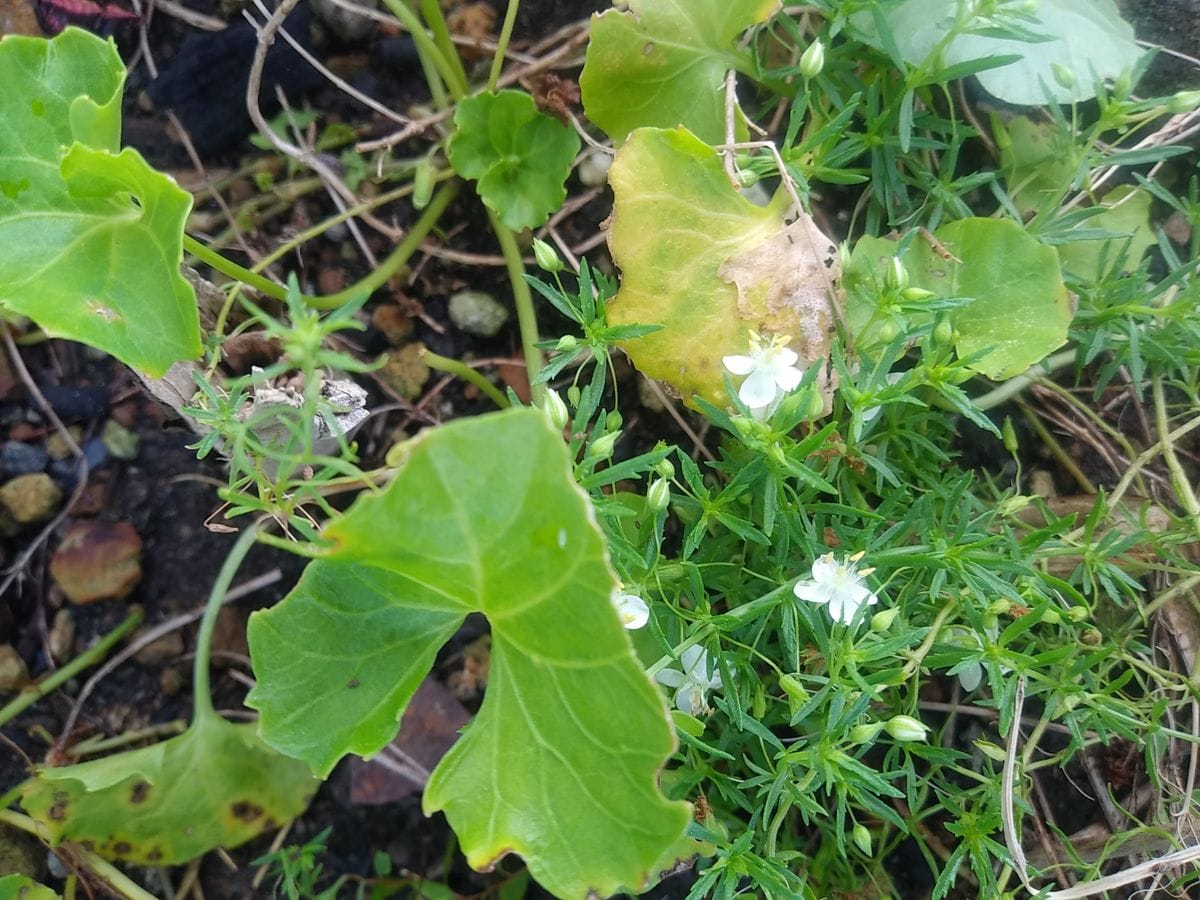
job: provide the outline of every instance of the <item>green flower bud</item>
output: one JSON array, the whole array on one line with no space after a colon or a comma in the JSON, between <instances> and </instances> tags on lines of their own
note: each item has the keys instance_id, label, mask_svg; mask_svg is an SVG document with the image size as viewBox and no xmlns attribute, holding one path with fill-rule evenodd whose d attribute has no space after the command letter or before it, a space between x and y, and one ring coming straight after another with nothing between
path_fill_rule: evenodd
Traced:
<instances>
[{"instance_id":1,"label":"green flower bud","mask_svg":"<svg viewBox=\"0 0 1200 900\"><path fill-rule=\"evenodd\" d=\"M1051 62L1051 68L1054 79L1061 87L1069 91L1075 87L1077 80L1075 73L1068 67L1057 62Z\"/></svg>"},{"instance_id":2,"label":"green flower bud","mask_svg":"<svg viewBox=\"0 0 1200 900\"><path fill-rule=\"evenodd\" d=\"M1084 605L1077 605L1069 608L1066 613L1068 618L1073 622L1080 623L1087 620L1090 615L1090 611Z\"/></svg>"},{"instance_id":3,"label":"green flower bud","mask_svg":"<svg viewBox=\"0 0 1200 900\"><path fill-rule=\"evenodd\" d=\"M612 456L616 442L620 435L620 431L613 431L605 434L598 438L589 446L585 455L589 459L593 459L600 460L607 459Z\"/></svg>"},{"instance_id":4,"label":"green flower bud","mask_svg":"<svg viewBox=\"0 0 1200 900\"><path fill-rule=\"evenodd\" d=\"M656 513L666 510L669 504L671 496L670 485L665 479L659 478L652 483L647 493L647 505L649 509Z\"/></svg>"},{"instance_id":5,"label":"green flower bud","mask_svg":"<svg viewBox=\"0 0 1200 900\"><path fill-rule=\"evenodd\" d=\"M928 727L915 718L905 715L897 715L888 720L884 727L890 735L898 740L908 742L923 741L927 738Z\"/></svg>"},{"instance_id":6,"label":"green flower bud","mask_svg":"<svg viewBox=\"0 0 1200 900\"><path fill-rule=\"evenodd\" d=\"M1014 455L1018 452L1019 446L1015 430L1010 417L1006 415L1002 429L1002 439L1004 448L1009 454Z\"/></svg>"},{"instance_id":7,"label":"green flower bud","mask_svg":"<svg viewBox=\"0 0 1200 900\"><path fill-rule=\"evenodd\" d=\"M578 345L578 339L571 335L565 335L560 338L556 344L555 349L561 352L569 352L575 350Z\"/></svg>"},{"instance_id":8,"label":"green flower bud","mask_svg":"<svg viewBox=\"0 0 1200 900\"><path fill-rule=\"evenodd\" d=\"M987 609L988 613L994 616L1006 614L1012 610L1013 606L1013 602L1006 598L1001 598L992 602Z\"/></svg>"},{"instance_id":9,"label":"green flower bud","mask_svg":"<svg viewBox=\"0 0 1200 900\"><path fill-rule=\"evenodd\" d=\"M893 624L899 613L898 607L882 610L871 617L870 624L871 631L878 633L886 632Z\"/></svg>"},{"instance_id":10,"label":"green flower bud","mask_svg":"<svg viewBox=\"0 0 1200 900\"><path fill-rule=\"evenodd\" d=\"M1191 91L1182 91L1178 92L1168 99L1166 106L1168 112L1175 115L1184 114L1190 112L1200 106L1200 91L1193 90Z\"/></svg>"},{"instance_id":11,"label":"green flower bud","mask_svg":"<svg viewBox=\"0 0 1200 900\"><path fill-rule=\"evenodd\" d=\"M576 385L571 385L567 391L567 401L572 406L578 408L581 398L581 389Z\"/></svg>"},{"instance_id":12,"label":"green flower bud","mask_svg":"<svg viewBox=\"0 0 1200 900\"><path fill-rule=\"evenodd\" d=\"M937 296L934 292L918 287L909 287L901 292L901 298L908 302L919 302Z\"/></svg>"},{"instance_id":13,"label":"green flower bud","mask_svg":"<svg viewBox=\"0 0 1200 900\"><path fill-rule=\"evenodd\" d=\"M892 257L890 264L885 274L885 284L890 290L897 291L904 291L909 285L909 275L906 268L901 260L897 257Z\"/></svg>"},{"instance_id":14,"label":"green flower bud","mask_svg":"<svg viewBox=\"0 0 1200 900\"><path fill-rule=\"evenodd\" d=\"M533 238L533 249L535 260L538 266L545 271L552 274L562 271L565 266L552 246L544 241Z\"/></svg>"},{"instance_id":15,"label":"green flower bud","mask_svg":"<svg viewBox=\"0 0 1200 900\"><path fill-rule=\"evenodd\" d=\"M872 722L870 723L863 723L855 726L850 730L849 737L851 741L856 744L864 744L873 742L884 728L884 723Z\"/></svg>"},{"instance_id":16,"label":"green flower bud","mask_svg":"<svg viewBox=\"0 0 1200 900\"><path fill-rule=\"evenodd\" d=\"M1058 610L1050 608L1045 611L1042 617L1042 621L1050 625L1057 625L1062 623L1062 617Z\"/></svg>"},{"instance_id":17,"label":"green flower bud","mask_svg":"<svg viewBox=\"0 0 1200 900\"><path fill-rule=\"evenodd\" d=\"M981 739L976 739L973 743L976 748L994 761L1003 763L1006 759L1006 754L1003 748L991 742Z\"/></svg>"},{"instance_id":18,"label":"green flower bud","mask_svg":"<svg viewBox=\"0 0 1200 900\"><path fill-rule=\"evenodd\" d=\"M877 331L878 339L884 343L889 343L897 337L900 331L900 327L894 318L888 318L879 325Z\"/></svg>"},{"instance_id":19,"label":"green flower bud","mask_svg":"<svg viewBox=\"0 0 1200 900\"><path fill-rule=\"evenodd\" d=\"M784 673L779 678L779 685L789 699L796 702L797 707L807 701L810 695L808 691L795 675Z\"/></svg>"},{"instance_id":20,"label":"green flower bud","mask_svg":"<svg viewBox=\"0 0 1200 900\"><path fill-rule=\"evenodd\" d=\"M855 846L865 855L870 856L872 851L872 842L869 830L861 824L855 824L851 832L851 839Z\"/></svg>"},{"instance_id":21,"label":"green flower bud","mask_svg":"<svg viewBox=\"0 0 1200 900\"><path fill-rule=\"evenodd\" d=\"M736 174L737 180L739 185L744 188L750 187L756 184L760 181L761 176L757 173L751 170L739 170Z\"/></svg>"},{"instance_id":22,"label":"green flower bud","mask_svg":"<svg viewBox=\"0 0 1200 900\"><path fill-rule=\"evenodd\" d=\"M422 211L428 204L431 198L435 182L434 168L431 159L427 155L417 162L413 174L413 189L411 201L414 208Z\"/></svg>"},{"instance_id":23,"label":"green flower bud","mask_svg":"<svg viewBox=\"0 0 1200 900\"><path fill-rule=\"evenodd\" d=\"M825 51L822 41L816 40L804 51L799 64L800 73L805 80L815 78L823 70L825 58Z\"/></svg>"},{"instance_id":24,"label":"green flower bud","mask_svg":"<svg viewBox=\"0 0 1200 900\"><path fill-rule=\"evenodd\" d=\"M954 337L953 328L948 319L943 317L938 322L933 331L931 336L933 344L942 346L950 344Z\"/></svg>"},{"instance_id":25,"label":"green flower bud","mask_svg":"<svg viewBox=\"0 0 1200 900\"><path fill-rule=\"evenodd\" d=\"M605 421L605 431L617 431L622 427L623 418L619 412L615 410L607 414Z\"/></svg>"},{"instance_id":26,"label":"green flower bud","mask_svg":"<svg viewBox=\"0 0 1200 900\"><path fill-rule=\"evenodd\" d=\"M557 431L562 431L566 426L569 420L569 410L559 394L552 389L547 389L543 398L542 410L552 427Z\"/></svg>"},{"instance_id":27,"label":"green flower bud","mask_svg":"<svg viewBox=\"0 0 1200 900\"><path fill-rule=\"evenodd\" d=\"M675 468L669 459L664 459L656 463L652 468L657 474L666 479L673 479L675 475Z\"/></svg>"}]
</instances>

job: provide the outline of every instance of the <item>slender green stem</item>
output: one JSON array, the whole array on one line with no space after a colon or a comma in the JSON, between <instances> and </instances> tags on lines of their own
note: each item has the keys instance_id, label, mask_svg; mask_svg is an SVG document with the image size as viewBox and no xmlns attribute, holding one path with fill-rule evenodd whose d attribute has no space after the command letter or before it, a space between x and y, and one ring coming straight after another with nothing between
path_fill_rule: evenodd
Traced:
<instances>
[{"instance_id":1,"label":"slender green stem","mask_svg":"<svg viewBox=\"0 0 1200 900\"><path fill-rule=\"evenodd\" d=\"M91 647L56 671L35 684L23 690L11 701L0 710L0 726L6 723L38 700L52 692L65 682L79 674L83 670L97 663L106 656L113 646L121 640L142 622L142 613L140 609L134 608L120 624Z\"/></svg>"},{"instance_id":2,"label":"slender green stem","mask_svg":"<svg viewBox=\"0 0 1200 900\"><path fill-rule=\"evenodd\" d=\"M455 70L426 30L416 13L404 0L384 0L385 5L409 31L417 46L419 53L427 57L454 96L459 97L466 93L466 83L459 79ZM431 91L435 86L431 83Z\"/></svg>"},{"instance_id":3,"label":"slender green stem","mask_svg":"<svg viewBox=\"0 0 1200 900\"><path fill-rule=\"evenodd\" d=\"M193 668L193 690L194 722L216 715L211 698L209 675L209 663L212 639L220 609L239 567L255 542L257 535L257 526L251 525L243 529L225 560L212 587L198 631Z\"/></svg>"},{"instance_id":4,"label":"slender green stem","mask_svg":"<svg viewBox=\"0 0 1200 900\"><path fill-rule=\"evenodd\" d=\"M446 372L460 377L474 385L496 403L499 408L504 409L510 405L505 395L501 392L479 372L458 360L445 357L425 349L421 357L425 364L431 368Z\"/></svg>"},{"instance_id":5,"label":"slender green stem","mask_svg":"<svg viewBox=\"0 0 1200 900\"><path fill-rule=\"evenodd\" d=\"M305 302L316 309L334 309L366 293L371 293L383 285L406 264L435 226L447 207L457 194L460 182L456 179L447 182L439 187L417 221L393 251L371 272L354 284L337 293L321 297L306 297Z\"/></svg>"},{"instance_id":6,"label":"slender green stem","mask_svg":"<svg viewBox=\"0 0 1200 900\"><path fill-rule=\"evenodd\" d=\"M1168 441L1164 438L1162 445L1164 458L1180 503L1186 513L1193 530L1200 536L1200 505L1189 478L1178 459L1173 442ZM1156 426L1160 434L1165 436L1169 430L1166 401L1161 376L1155 375L1152 380L1152 389Z\"/></svg>"},{"instance_id":7,"label":"slender green stem","mask_svg":"<svg viewBox=\"0 0 1200 900\"><path fill-rule=\"evenodd\" d=\"M520 4L520 0L508 0L506 12L497 44L496 51L491 64L487 86L488 92L495 92L503 65L505 53L512 34Z\"/></svg>"},{"instance_id":8,"label":"slender green stem","mask_svg":"<svg viewBox=\"0 0 1200 900\"><path fill-rule=\"evenodd\" d=\"M183 246L186 251L212 268L234 279L244 283L266 295L279 300L286 300L286 288L230 260L184 232L183 237Z\"/></svg>"},{"instance_id":9,"label":"slender green stem","mask_svg":"<svg viewBox=\"0 0 1200 900\"><path fill-rule=\"evenodd\" d=\"M155 900L154 896L147 892L121 872L116 867L80 846L76 845L72 850L93 873L103 880L116 892L129 900ZM0 809L0 822L34 835L46 843L50 841L49 830L41 823L27 816L12 810Z\"/></svg>"},{"instance_id":10,"label":"slender green stem","mask_svg":"<svg viewBox=\"0 0 1200 900\"><path fill-rule=\"evenodd\" d=\"M541 352L536 345L538 341L538 326L531 291L524 277L524 262L513 232L501 223L489 208L488 214L491 225L499 243L506 267L513 293L522 345L532 397L536 403L545 392L545 385L534 385L535 379L541 370L543 361Z\"/></svg>"},{"instance_id":11,"label":"slender green stem","mask_svg":"<svg viewBox=\"0 0 1200 900\"><path fill-rule=\"evenodd\" d=\"M440 0L420 0L421 14L433 35L434 40L443 56L456 73L457 85L452 82L449 86L456 99L460 99L467 92L468 80L459 55L454 45L442 11Z\"/></svg>"}]
</instances>

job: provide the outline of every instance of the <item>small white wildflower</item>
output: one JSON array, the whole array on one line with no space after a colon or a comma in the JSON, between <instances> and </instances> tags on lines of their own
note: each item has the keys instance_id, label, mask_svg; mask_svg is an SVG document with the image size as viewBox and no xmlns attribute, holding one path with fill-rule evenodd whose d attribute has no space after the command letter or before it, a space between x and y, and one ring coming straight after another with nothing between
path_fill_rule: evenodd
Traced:
<instances>
[{"instance_id":1,"label":"small white wildflower","mask_svg":"<svg viewBox=\"0 0 1200 900\"><path fill-rule=\"evenodd\" d=\"M723 365L732 374L746 377L739 389L738 396L757 420L767 418L779 400L799 385L803 377L803 370L794 367L799 356L787 346L790 337L777 335L767 340L751 330L750 355L732 355L723 357Z\"/></svg>"},{"instance_id":2,"label":"small white wildflower","mask_svg":"<svg viewBox=\"0 0 1200 900\"><path fill-rule=\"evenodd\" d=\"M649 616L649 608L643 599L636 595L628 593L615 593L613 599L613 603L617 610L622 626L629 630L639 629L648 623Z\"/></svg>"},{"instance_id":3,"label":"small white wildflower","mask_svg":"<svg viewBox=\"0 0 1200 900\"><path fill-rule=\"evenodd\" d=\"M693 716L697 716L710 710L706 703L707 691L722 688L722 680L720 674L715 672L710 676L707 652L702 647L693 646L684 650L680 657L681 671L669 668L657 672L654 677L659 682L676 690L674 701L679 710Z\"/></svg>"},{"instance_id":4,"label":"small white wildflower","mask_svg":"<svg viewBox=\"0 0 1200 900\"><path fill-rule=\"evenodd\" d=\"M798 581L793 590L798 599L821 604L828 604L830 613L833 618L846 624L852 624L861 606L878 604L878 596L865 585L864 579L873 569L858 570L856 564L863 554L861 552L838 561L831 552L821 556L812 565L811 580Z\"/></svg>"}]
</instances>

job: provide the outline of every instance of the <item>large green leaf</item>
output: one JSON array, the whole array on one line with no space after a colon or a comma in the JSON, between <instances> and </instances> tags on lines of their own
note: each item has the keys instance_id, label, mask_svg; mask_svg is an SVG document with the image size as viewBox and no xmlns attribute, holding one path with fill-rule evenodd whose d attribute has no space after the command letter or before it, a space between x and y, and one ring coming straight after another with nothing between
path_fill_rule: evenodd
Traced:
<instances>
[{"instance_id":1,"label":"large green leaf","mask_svg":"<svg viewBox=\"0 0 1200 900\"><path fill-rule=\"evenodd\" d=\"M254 724L233 724L211 713L199 716L184 734L154 745L71 766L41 769L22 788L22 805L31 816L47 826L53 845L65 839L83 844L107 859L156 865L184 863L216 847L234 847L301 814L318 787L306 765L282 756L259 741Z\"/></svg>"},{"instance_id":2,"label":"large green leaf","mask_svg":"<svg viewBox=\"0 0 1200 900\"><path fill-rule=\"evenodd\" d=\"M687 827L688 806L663 799L655 776L675 744L663 699L638 663L610 599L616 584L587 497L575 486L565 445L535 410L515 410L444 425L399 447L398 474L384 491L360 499L324 532L334 548L309 566L300 584L280 605L252 616L248 635L258 684L246 702L260 710L262 734L270 744L299 757L324 776L344 753L374 754L395 735L401 715L439 647L469 611L483 612L492 627L492 660L486 698L476 719L432 774L423 802L427 813L444 810L472 866L486 869L507 852L518 852L542 885L561 897L606 896L622 885L642 885L652 876L655 863Z\"/></svg>"},{"instance_id":3,"label":"large green leaf","mask_svg":"<svg viewBox=\"0 0 1200 900\"><path fill-rule=\"evenodd\" d=\"M747 353L750 331L788 335L802 365L829 358L829 344L840 301L836 283L840 273L838 252L833 242L818 231L807 216L788 226L778 205L758 207L743 197L731 184L717 153L685 129L667 130L648 128L636 131L618 153L609 172L615 201L609 238L611 254L623 272L620 292L607 306L610 324L661 324L664 329L627 342L623 347L641 372L671 385L687 400L695 394L720 405L727 403L722 357Z\"/></svg>"},{"instance_id":4,"label":"large green leaf","mask_svg":"<svg viewBox=\"0 0 1200 900\"><path fill-rule=\"evenodd\" d=\"M1042 39L1028 42L994 35L983 20L976 21L976 32L956 35L945 50L944 64L948 66L993 56L1020 55L1023 59L1002 67L981 72L976 76L989 94L1013 104L1043 105L1048 95L1060 104L1093 99L1097 79L1113 79L1136 63L1143 52L1136 44L1132 27L1121 18L1113 0L1038 0L1031 12L1035 22L1019 21L1021 27ZM905 0L881 7L897 48L906 62L915 66L922 64L948 32L964 0ZM869 11L854 15L851 20L874 46L884 47ZM1074 84L1063 84L1054 74L1055 65L1074 75Z\"/></svg>"},{"instance_id":5,"label":"large green leaf","mask_svg":"<svg viewBox=\"0 0 1200 900\"><path fill-rule=\"evenodd\" d=\"M674 127L682 124L708 143L717 144L725 140L724 78L729 70L748 67L749 55L735 48L736 39L751 26L763 21L779 6L776 0L630 0L628 13L613 9L593 17L585 65L580 81L586 115L620 145L632 130L643 126Z\"/></svg>"},{"instance_id":6,"label":"large green leaf","mask_svg":"<svg viewBox=\"0 0 1200 900\"><path fill-rule=\"evenodd\" d=\"M970 367L992 379L1005 379L1023 372L1065 342L1073 313L1071 298L1062 280L1056 252L1027 234L1021 227L1008 220L970 218L946 224L934 233L938 243L916 239L900 257L914 285L944 298L967 298L971 302L948 311L956 335L955 350L962 357L983 353ZM871 283L878 284L896 252L897 242L888 239L864 237L856 244L846 276L849 297L847 315L849 326L861 346L880 339L871 334L866 323L880 320L873 305Z\"/></svg>"},{"instance_id":7,"label":"large green leaf","mask_svg":"<svg viewBox=\"0 0 1200 900\"><path fill-rule=\"evenodd\" d=\"M1116 259L1119 253L1124 252L1124 269L1136 269L1147 249L1156 245L1156 237L1150 223L1152 197L1143 188L1131 185L1119 185L1106 195L1101 204L1103 211L1083 223L1078 230L1113 234L1118 236L1073 241L1060 245L1058 251L1063 268L1079 281L1092 282L1099 280ZM1068 231L1062 236L1070 239L1072 232Z\"/></svg>"},{"instance_id":8,"label":"large green leaf","mask_svg":"<svg viewBox=\"0 0 1200 900\"><path fill-rule=\"evenodd\" d=\"M89 343L149 374L159 376L175 361L197 357L201 350L198 315L193 288L180 275L183 227L192 199L169 178L151 169L133 149L118 152L124 67L112 43L72 27L50 41L9 35L0 44L0 183L0 305L34 319L47 333Z\"/></svg>"},{"instance_id":9,"label":"large green leaf","mask_svg":"<svg viewBox=\"0 0 1200 900\"><path fill-rule=\"evenodd\" d=\"M57 900L61 897L58 893L26 876L14 874L0 877L0 900Z\"/></svg>"},{"instance_id":10,"label":"large green leaf","mask_svg":"<svg viewBox=\"0 0 1200 900\"><path fill-rule=\"evenodd\" d=\"M476 182L479 194L487 206L495 211L503 224L512 230L539 227L562 205L566 193L564 184L580 146L580 140L573 130L538 110L532 97L525 92L508 90L496 94L483 93L461 101L454 115L456 131L448 146L449 160L457 173Z\"/></svg>"}]
</instances>

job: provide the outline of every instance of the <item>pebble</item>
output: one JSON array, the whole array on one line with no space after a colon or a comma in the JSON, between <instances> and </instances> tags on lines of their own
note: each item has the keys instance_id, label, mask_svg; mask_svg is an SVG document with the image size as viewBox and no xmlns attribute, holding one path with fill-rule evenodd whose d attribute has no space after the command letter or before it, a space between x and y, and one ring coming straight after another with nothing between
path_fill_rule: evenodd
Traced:
<instances>
[{"instance_id":1,"label":"pebble","mask_svg":"<svg viewBox=\"0 0 1200 900\"><path fill-rule=\"evenodd\" d=\"M414 329L413 319L402 311L397 304L384 304L375 307L372 312L372 325L382 333L391 345L398 346L411 336Z\"/></svg>"},{"instance_id":2,"label":"pebble","mask_svg":"<svg viewBox=\"0 0 1200 900\"><path fill-rule=\"evenodd\" d=\"M44 471L49 461L48 455L44 449L21 441L8 440L0 448L0 469L9 477L35 473Z\"/></svg>"},{"instance_id":3,"label":"pebble","mask_svg":"<svg viewBox=\"0 0 1200 900\"><path fill-rule=\"evenodd\" d=\"M152 641L137 651L134 656L135 661L146 666L159 666L183 656L184 644L181 634L177 631L172 631ZM134 640L150 628L144 628L135 633Z\"/></svg>"},{"instance_id":4,"label":"pebble","mask_svg":"<svg viewBox=\"0 0 1200 900\"><path fill-rule=\"evenodd\" d=\"M486 338L494 337L509 319L509 310L487 293L467 290L456 293L450 297L448 307L449 318L459 329L476 336Z\"/></svg>"},{"instance_id":5,"label":"pebble","mask_svg":"<svg viewBox=\"0 0 1200 900\"><path fill-rule=\"evenodd\" d=\"M355 12L335 3L331 0L311 0L311 6L316 15L329 30L341 40L350 43L360 42L369 35L377 26L372 18ZM375 10L378 5L376 0L350 0L351 4L370 10Z\"/></svg>"},{"instance_id":6,"label":"pebble","mask_svg":"<svg viewBox=\"0 0 1200 900\"><path fill-rule=\"evenodd\" d=\"M419 396L431 372L423 360L424 346L418 342L413 342L390 354L384 366L378 370L378 376L384 383L398 394L409 400L414 400Z\"/></svg>"},{"instance_id":7,"label":"pebble","mask_svg":"<svg viewBox=\"0 0 1200 900\"><path fill-rule=\"evenodd\" d=\"M100 435L100 440L107 451L113 458L125 461L131 461L137 458L139 446L139 436L113 419L109 419L105 422Z\"/></svg>"},{"instance_id":8,"label":"pebble","mask_svg":"<svg viewBox=\"0 0 1200 900\"><path fill-rule=\"evenodd\" d=\"M12 694L19 690L29 682L29 675L26 663L11 644L0 644L0 694Z\"/></svg>"},{"instance_id":9,"label":"pebble","mask_svg":"<svg viewBox=\"0 0 1200 900\"><path fill-rule=\"evenodd\" d=\"M75 623L70 611L64 608L56 613L47 637L48 648L53 659L60 664L66 662L74 656Z\"/></svg>"},{"instance_id":10,"label":"pebble","mask_svg":"<svg viewBox=\"0 0 1200 900\"><path fill-rule=\"evenodd\" d=\"M46 447L48 455L55 460L63 460L72 456L72 449L61 433L55 432L47 436ZM73 440L78 444L82 436L82 431L76 426L71 426L67 430Z\"/></svg>"},{"instance_id":11,"label":"pebble","mask_svg":"<svg viewBox=\"0 0 1200 900\"><path fill-rule=\"evenodd\" d=\"M107 386L49 386L42 388L42 394L53 410L61 419L74 421L100 419L107 413L109 399Z\"/></svg>"},{"instance_id":12,"label":"pebble","mask_svg":"<svg viewBox=\"0 0 1200 900\"><path fill-rule=\"evenodd\" d=\"M103 465L109 459L109 450L105 443L101 437L93 437L86 442L82 448L89 469L96 469Z\"/></svg>"},{"instance_id":13,"label":"pebble","mask_svg":"<svg viewBox=\"0 0 1200 900\"><path fill-rule=\"evenodd\" d=\"M50 573L69 601L80 605L110 598L119 599L128 595L142 578L140 559L143 541L129 522L112 523L93 519L72 526L55 552L50 564Z\"/></svg>"},{"instance_id":14,"label":"pebble","mask_svg":"<svg viewBox=\"0 0 1200 900\"><path fill-rule=\"evenodd\" d=\"M6 507L14 521L21 525L29 525L49 519L53 514L62 498L62 492L49 475L40 472L18 476L0 487L0 502Z\"/></svg>"}]
</instances>

